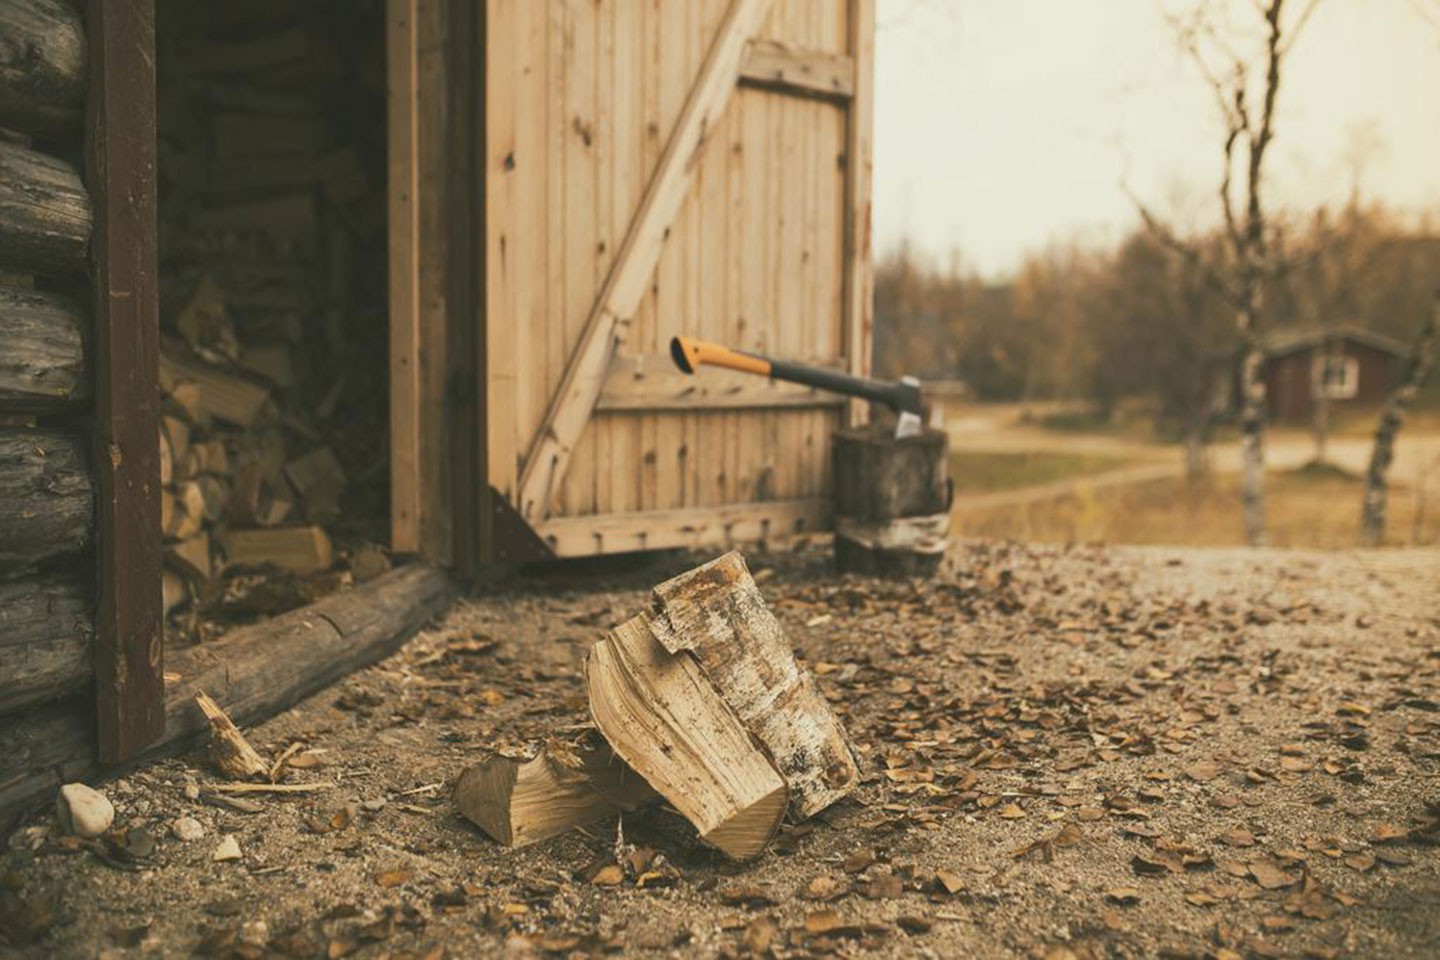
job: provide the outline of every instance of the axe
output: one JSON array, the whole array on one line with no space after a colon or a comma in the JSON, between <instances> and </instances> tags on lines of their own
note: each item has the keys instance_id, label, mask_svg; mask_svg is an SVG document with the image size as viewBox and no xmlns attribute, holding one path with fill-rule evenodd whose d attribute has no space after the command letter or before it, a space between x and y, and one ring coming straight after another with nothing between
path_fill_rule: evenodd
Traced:
<instances>
[{"instance_id":1,"label":"axe","mask_svg":"<svg viewBox=\"0 0 1440 960\"><path fill-rule=\"evenodd\" d=\"M812 387L887 406L898 415L895 433L896 439L919 435L922 431L924 412L917 378L909 376L890 382L853 376L839 371L768 358L763 356L677 335L670 342L671 356L678 368L686 374L695 374L699 367L707 364Z\"/></svg>"}]
</instances>

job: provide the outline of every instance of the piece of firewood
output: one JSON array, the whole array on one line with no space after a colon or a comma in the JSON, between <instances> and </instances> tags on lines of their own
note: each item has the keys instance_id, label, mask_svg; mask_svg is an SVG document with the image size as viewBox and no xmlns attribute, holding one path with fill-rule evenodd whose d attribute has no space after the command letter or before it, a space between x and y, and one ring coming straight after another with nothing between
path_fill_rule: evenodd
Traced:
<instances>
[{"instance_id":1,"label":"piece of firewood","mask_svg":"<svg viewBox=\"0 0 1440 960\"><path fill-rule=\"evenodd\" d=\"M615 628L591 648L585 664L591 716L614 751L695 826L704 841L736 860L759 856L777 830L786 810L789 789L774 763L755 742L688 653L670 654L657 640L646 617L639 616Z\"/></svg>"},{"instance_id":2,"label":"piece of firewood","mask_svg":"<svg viewBox=\"0 0 1440 960\"><path fill-rule=\"evenodd\" d=\"M162 389L174 395L180 384L193 383L198 389L197 412L202 416L210 416L240 427L250 427L257 421L269 402L270 394L267 388L250 380L209 366L201 362L163 352L160 361L160 377Z\"/></svg>"},{"instance_id":3,"label":"piece of firewood","mask_svg":"<svg viewBox=\"0 0 1440 960\"><path fill-rule=\"evenodd\" d=\"M188 595L182 577L173 570L166 569L162 571L162 596L163 610L166 615L186 601Z\"/></svg>"},{"instance_id":4,"label":"piece of firewood","mask_svg":"<svg viewBox=\"0 0 1440 960\"><path fill-rule=\"evenodd\" d=\"M598 734L573 743L550 742L530 760L493 754L463 770L456 782L452 796L459 812L500 843L515 847L547 839L582 825L656 802L660 798L643 779L620 760Z\"/></svg>"},{"instance_id":5,"label":"piece of firewood","mask_svg":"<svg viewBox=\"0 0 1440 960\"><path fill-rule=\"evenodd\" d=\"M210 724L210 748L211 758L223 774L232 779L245 779L265 776L270 767L247 741L222 708L202 690L193 697Z\"/></svg>"},{"instance_id":6,"label":"piece of firewood","mask_svg":"<svg viewBox=\"0 0 1440 960\"><path fill-rule=\"evenodd\" d=\"M167 546L165 553L167 562L180 573L195 578L203 580L208 579L212 573L210 553L210 536L202 531L196 536Z\"/></svg>"},{"instance_id":7,"label":"piece of firewood","mask_svg":"<svg viewBox=\"0 0 1440 960\"><path fill-rule=\"evenodd\" d=\"M653 591L656 612L652 622L656 638L669 653L692 652L706 676L747 729L772 756L789 785L792 816L799 820L812 815L854 790L860 775L845 731L806 670L801 669L778 621L767 607L740 554L734 551L659 585Z\"/></svg>"},{"instance_id":8,"label":"piece of firewood","mask_svg":"<svg viewBox=\"0 0 1440 960\"><path fill-rule=\"evenodd\" d=\"M299 573L308 573L327 569L334 562L331 542L324 529L318 526L303 526L248 530L230 530L224 536L223 543L228 565L253 565L270 564Z\"/></svg>"},{"instance_id":9,"label":"piece of firewood","mask_svg":"<svg viewBox=\"0 0 1440 960\"><path fill-rule=\"evenodd\" d=\"M169 536L182 540L187 540L196 536L203 528L205 517L205 505L203 492L198 484L190 480L174 485L174 501L172 507L172 521L165 531Z\"/></svg>"}]
</instances>

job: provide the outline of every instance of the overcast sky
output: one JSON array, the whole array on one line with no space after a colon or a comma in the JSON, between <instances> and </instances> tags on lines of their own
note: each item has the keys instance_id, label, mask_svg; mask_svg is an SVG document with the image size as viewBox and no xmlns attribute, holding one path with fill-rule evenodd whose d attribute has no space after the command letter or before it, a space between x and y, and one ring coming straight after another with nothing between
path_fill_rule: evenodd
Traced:
<instances>
[{"instance_id":1,"label":"overcast sky","mask_svg":"<svg viewBox=\"0 0 1440 960\"><path fill-rule=\"evenodd\" d=\"M1013 270L1025 252L1074 237L1113 241L1137 221L1121 186L1124 176L1148 203L1193 226L1219 214L1213 196L1220 172L1219 120L1205 82L1178 49L1162 11L1183 9L1187 0L878 0L874 209L877 248L884 252L908 237L913 247L946 266L958 249L964 266L996 278ZM1364 144L1363 194L1440 226L1440 0L1321 0L1284 70L1270 175L1280 200L1299 207L1342 201L1350 192L1355 144Z\"/></svg>"}]
</instances>

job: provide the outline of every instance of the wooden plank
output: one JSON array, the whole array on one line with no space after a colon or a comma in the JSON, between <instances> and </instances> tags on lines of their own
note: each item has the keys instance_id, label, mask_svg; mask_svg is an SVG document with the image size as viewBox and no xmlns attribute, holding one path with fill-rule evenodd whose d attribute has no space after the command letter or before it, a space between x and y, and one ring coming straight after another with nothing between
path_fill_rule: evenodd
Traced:
<instances>
[{"instance_id":1,"label":"wooden plank","mask_svg":"<svg viewBox=\"0 0 1440 960\"><path fill-rule=\"evenodd\" d=\"M688 189L699 156L713 126L735 88L745 44L763 20L770 0L734 0L686 103L657 168L591 311L540 429L530 446L521 480L519 513L532 522L547 515L572 453L600 393L611 356L640 303L671 226Z\"/></svg>"},{"instance_id":2,"label":"wooden plank","mask_svg":"<svg viewBox=\"0 0 1440 960\"><path fill-rule=\"evenodd\" d=\"M0 410L8 412L47 412L71 409L90 395L89 367L83 340L87 324L78 305L67 298L41 291L0 285L0 342L5 345L0 354Z\"/></svg>"},{"instance_id":3,"label":"wooden plank","mask_svg":"<svg viewBox=\"0 0 1440 960\"><path fill-rule=\"evenodd\" d=\"M872 218L871 203L875 21L875 0L849 0L848 15L849 50L855 66L855 86L847 117L844 201L845 215L845 283L842 315L844 319L846 353L851 373L861 376L869 374L873 338ZM850 404L848 422L854 425L868 420L868 405L857 401Z\"/></svg>"},{"instance_id":4,"label":"wooden plank","mask_svg":"<svg viewBox=\"0 0 1440 960\"><path fill-rule=\"evenodd\" d=\"M84 30L78 10L65 0L0 0L0 109L0 126L30 134L75 135L81 128L83 116L86 47Z\"/></svg>"},{"instance_id":5,"label":"wooden plank","mask_svg":"<svg viewBox=\"0 0 1440 960\"><path fill-rule=\"evenodd\" d=\"M390 454L391 488L391 545L397 552L412 553L420 550L420 509L421 485L419 375L419 305L418 140L417 9L420 0L387 0L386 12L388 89L387 100L388 149Z\"/></svg>"},{"instance_id":6,"label":"wooden plank","mask_svg":"<svg viewBox=\"0 0 1440 960\"><path fill-rule=\"evenodd\" d=\"M617 355L612 359L595 411L665 411L837 406L845 402L842 398L804 386L733 371L708 368L698 375L687 375L678 370L667 354ZM809 361L813 365L844 369L844 360Z\"/></svg>"},{"instance_id":7,"label":"wooden plank","mask_svg":"<svg viewBox=\"0 0 1440 960\"><path fill-rule=\"evenodd\" d=\"M99 756L106 764L127 760L164 733L159 455L158 327L154 9L152 0L88 0L86 23L90 51L86 157L87 182L94 199L95 229L91 244L94 292L95 373L92 466L96 476L97 601L95 659Z\"/></svg>"},{"instance_id":8,"label":"wooden plank","mask_svg":"<svg viewBox=\"0 0 1440 960\"><path fill-rule=\"evenodd\" d=\"M742 84L789 94L845 101L855 96L856 61L850 56L802 49L774 40L758 39L751 42L740 67L740 80Z\"/></svg>"},{"instance_id":9,"label":"wooden plank","mask_svg":"<svg viewBox=\"0 0 1440 960\"><path fill-rule=\"evenodd\" d=\"M163 704L164 736L144 754L148 760L189 746L208 733L209 723L194 703L195 693L204 690L241 726L254 724L300 701L343 676L391 654L426 623L446 609L458 594L454 581L441 570L422 564L411 564L350 590L259 624L234 630L215 641L169 652ZM61 783L98 776L93 713L83 698L0 720L0 833L25 809L49 798Z\"/></svg>"},{"instance_id":10,"label":"wooden plank","mask_svg":"<svg viewBox=\"0 0 1440 960\"><path fill-rule=\"evenodd\" d=\"M751 543L828 529L831 507L827 499L790 500L578 517L553 518L535 525L536 532L560 558L670 548L696 548Z\"/></svg>"}]
</instances>

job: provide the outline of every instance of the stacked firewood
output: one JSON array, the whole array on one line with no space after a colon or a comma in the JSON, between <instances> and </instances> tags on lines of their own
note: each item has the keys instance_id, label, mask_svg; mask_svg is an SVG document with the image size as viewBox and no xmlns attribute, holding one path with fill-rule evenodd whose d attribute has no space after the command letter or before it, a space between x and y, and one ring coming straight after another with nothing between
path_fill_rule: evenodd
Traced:
<instances>
[{"instance_id":1,"label":"stacked firewood","mask_svg":"<svg viewBox=\"0 0 1440 960\"><path fill-rule=\"evenodd\" d=\"M166 609L212 598L221 572L273 569L312 579L329 572L342 552L352 561L370 551L337 548L332 533L358 544L383 538L384 494L384 307L384 99L383 32L377 21L347 30L320 5L227 2L161 5L159 34L160 231L162 276L161 345L163 522L167 545Z\"/></svg>"}]
</instances>

